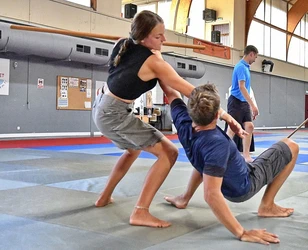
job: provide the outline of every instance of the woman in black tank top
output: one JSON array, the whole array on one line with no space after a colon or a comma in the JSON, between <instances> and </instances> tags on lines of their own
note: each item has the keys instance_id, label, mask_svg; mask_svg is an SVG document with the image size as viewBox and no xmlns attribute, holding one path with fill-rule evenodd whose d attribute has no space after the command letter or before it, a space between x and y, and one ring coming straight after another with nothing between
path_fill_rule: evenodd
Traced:
<instances>
[{"instance_id":1,"label":"woman in black tank top","mask_svg":"<svg viewBox=\"0 0 308 250\"><path fill-rule=\"evenodd\" d=\"M130 224L134 225L164 228L170 226L169 222L157 218L149 213L149 207L155 195L177 159L178 151L177 147L159 131L155 128L136 117L132 112L134 100L155 86L157 82L168 85L188 97L194 88L194 86L179 76L176 72L168 63L164 61L160 53L161 47L165 40L165 27L161 17L151 11L143 11L135 16L131 26L130 38L120 40L115 46L110 59L109 74L107 81L108 88L96 98L93 108L94 121L99 130L117 146L125 151L114 167L110 175L105 188L96 202L97 208L113 203L112 193L119 182L127 172L142 150L150 153L157 157L146 178L139 197L130 217ZM226 113L224 117L231 119ZM238 127L233 124L233 128Z\"/></svg>"}]
</instances>

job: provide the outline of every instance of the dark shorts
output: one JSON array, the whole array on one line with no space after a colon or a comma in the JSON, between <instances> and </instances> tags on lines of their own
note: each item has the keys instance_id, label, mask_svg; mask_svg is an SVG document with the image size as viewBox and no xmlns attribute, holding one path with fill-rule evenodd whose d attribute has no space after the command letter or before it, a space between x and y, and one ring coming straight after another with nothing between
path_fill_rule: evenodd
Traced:
<instances>
[{"instance_id":1,"label":"dark shorts","mask_svg":"<svg viewBox=\"0 0 308 250\"><path fill-rule=\"evenodd\" d=\"M245 122L252 122L252 114L250 106L248 103L249 102L243 102L231 95L230 95L229 99L228 97L227 111L238 123L242 124Z\"/></svg>"},{"instance_id":2,"label":"dark shorts","mask_svg":"<svg viewBox=\"0 0 308 250\"><path fill-rule=\"evenodd\" d=\"M134 115L133 110L134 109L133 104L128 104L111 96L100 93L96 98L93 107L92 113L94 122L101 133L113 142L118 147L122 149L133 149L138 150L143 149L149 146L152 146L161 141L164 136L162 133L152 126L142 121Z\"/></svg>"},{"instance_id":3,"label":"dark shorts","mask_svg":"<svg viewBox=\"0 0 308 250\"><path fill-rule=\"evenodd\" d=\"M271 183L275 177L279 174L292 159L292 154L290 149L286 143L279 141L273 145L259 156L251 163L247 163L250 170L250 179L251 185L250 189L248 193L240 197L230 198L227 197L225 198L233 202L243 202L249 199L259 192L262 187L266 185Z\"/></svg>"}]
</instances>

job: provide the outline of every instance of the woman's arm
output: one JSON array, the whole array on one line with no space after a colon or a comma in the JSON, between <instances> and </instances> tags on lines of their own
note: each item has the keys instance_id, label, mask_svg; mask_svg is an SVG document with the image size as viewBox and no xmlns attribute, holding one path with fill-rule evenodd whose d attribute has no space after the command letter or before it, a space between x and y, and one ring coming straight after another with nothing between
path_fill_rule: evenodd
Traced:
<instances>
[{"instance_id":1,"label":"woman's arm","mask_svg":"<svg viewBox=\"0 0 308 250\"><path fill-rule=\"evenodd\" d=\"M164 61L162 57L161 58L157 55L150 57L148 62L150 68L154 74L156 78L157 78L166 85L167 85L183 94L184 95L189 98L191 93L195 87L191 84L178 75L178 73L172 68L170 64Z\"/></svg>"}]
</instances>

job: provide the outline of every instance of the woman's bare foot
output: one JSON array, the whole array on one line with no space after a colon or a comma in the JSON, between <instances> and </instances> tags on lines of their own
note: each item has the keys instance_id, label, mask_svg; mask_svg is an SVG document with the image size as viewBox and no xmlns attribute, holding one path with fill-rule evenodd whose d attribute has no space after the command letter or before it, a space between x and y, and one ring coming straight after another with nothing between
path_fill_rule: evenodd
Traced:
<instances>
[{"instance_id":1,"label":"woman's bare foot","mask_svg":"<svg viewBox=\"0 0 308 250\"><path fill-rule=\"evenodd\" d=\"M284 208L279 206L275 204L271 205L273 206L267 207L260 205L259 209L258 210L258 216L263 217L287 217L293 214L294 210L293 208Z\"/></svg>"},{"instance_id":2,"label":"woman's bare foot","mask_svg":"<svg viewBox=\"0 0 308 250\"><path fill-rule=\"evenodd\" d=\"M185 209L187 207L188 203L188 201L185 201L187 200L183 198L183 195L179 195L181 196L171 197L164 197L165 200L170 203L177 208L181 209Z\"/></svg>"},{"instance_id":3,"label":"woman's bare foot","mask_svg":"<svg viewBox=\"0 0 308 250\"><path fill-rule=\"evenodd\" d=\"M130 217L130 223L131 225L140 226L145 226L159 228L165 228L170 226L172 224L171 223L159 219L153 216L149 213L148 208L142 207L135 207L135 208L131 216Z\"/></svg>"},{"instance_id":4,"label":"woman's bare foot","mask_svg":"<svg viewBox=\"0 0 308 250\"><path fill-rule=\"evenodd\" d=\"M111 197L110 197L107 199L106 199L101 196L100 196L98 200L95 202L95 206L98 207L103 207L114 202L114 199Z\"/></svg>"}]
</instances>

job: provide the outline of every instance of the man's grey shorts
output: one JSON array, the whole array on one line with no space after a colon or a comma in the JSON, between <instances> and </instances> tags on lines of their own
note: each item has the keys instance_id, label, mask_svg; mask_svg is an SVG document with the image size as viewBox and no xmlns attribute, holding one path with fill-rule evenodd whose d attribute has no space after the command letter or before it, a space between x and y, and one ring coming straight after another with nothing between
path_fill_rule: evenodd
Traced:
<instances>
[{"instance_id":1,"label":"man's grey shorts","mask_svg":"<svg viewBox=\"0 0 308 250\"><path fill-rule=\"evenodd\" d=\"M161 140L164 136L161 132L149 124L143 122L133 114L133 108L134 110L133 104L128 104L111 96L100 93L97 97L93 105L92 113L94 122L103 135L109 139L118 147L122 149L132 149L139 150L154 145Z\"/></svg>"},{"instance_id":2,"label":"man's grey shorts","mask_svg":"<svg viewBox=\"0 0 308 250\"><path fill-rule=\"evenodd\" d=\"M246 194L240 197L235 197L231 198L226 196L225 198L233 202L243 202L249 199L259 192L262 187L266 185L271 183L275 177L279 174L292 159L292 154L290 149L286 143L279 141L273 145L259 156L251 163L247 163L248 167L250 171L250 180L251 184L250 191Z\"/></svg>"}]
</instances>

